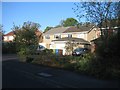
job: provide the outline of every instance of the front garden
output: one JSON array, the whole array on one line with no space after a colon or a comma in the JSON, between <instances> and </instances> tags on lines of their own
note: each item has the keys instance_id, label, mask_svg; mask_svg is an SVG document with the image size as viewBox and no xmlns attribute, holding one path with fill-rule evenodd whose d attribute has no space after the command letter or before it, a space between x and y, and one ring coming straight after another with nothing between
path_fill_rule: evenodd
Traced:
<instances>
[{"instance_id":1,"label":"front garden","mask_svg":"<svg viewBox=\"0 0 120 90\"><path fill-rule=\"evenodd\" d=\"M105 58L96 56L91 53L88 53L83 56L61 56L53 54L52 50L49 50L47 49L43 51L38 54L40 55L36 54L24 56L24 58L20 59L23 63L24 62L35 64L47 66L51 67L64 69L74 71L79 73L88 75L93 76L100 79L120 79L120 71L119 67L120 69L119 63L116 63L116 61L120 61L120 60L117 60L118 59L117 56L115 60L115 56L114 58ZM23 58L23 55L19 55L22 56Z\"/></svg>"},{"instance_id":2,"label":"front garden","mask_svg":"<svg viewBox=\"0 0 120 90\"><path fill-rule=\"evenodd\" d=\"M119 45L120 39L120 32L117 33L110 36L105 40L101 39L95 42L97 47L95 53L88 53L83 56L63 56L54 54L53 50L50 50L46 49L42 51L38 52L36 52L37 47L39 38L35 35L36 26L34 26L34 29L31 23L25 23L24 27L21 27L20 30L16 30L15 32L16 37L14 41L15 43L10 46L9 44L3 45L3 51L13 51L15 50L20 58L21 63L22 62L35 64L47 66L56 68L60 68L78 72L79 73L81 73L93 76L97 78L104 79L120 79L120 43ZM35 46L35 48L31 48L31 46ZM30 26L31 24L31 27L27 27ZM9 46L9 50L8 48ZM11 48L12 46L12 50Z\"/></svg>"}]
</instances>

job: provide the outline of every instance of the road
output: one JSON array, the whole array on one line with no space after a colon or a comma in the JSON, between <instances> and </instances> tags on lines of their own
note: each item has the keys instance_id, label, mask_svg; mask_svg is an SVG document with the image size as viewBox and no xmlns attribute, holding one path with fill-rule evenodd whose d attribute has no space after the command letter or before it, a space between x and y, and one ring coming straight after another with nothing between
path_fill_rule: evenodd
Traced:
<instances>
[{"instance_id":1,"label":"road","mask_svg":"<svg viewBox=\"0 0 120 90\"><path fill-rule=\"evenodd\" d=\"M2 84L3 88L119 88L119 82L117 81L112 81L98 80L94 78L82 75L80 75L76 73L64 70L58 69L47 67L40 66L38 65L34 65L32 64L19 62L16 58L13 58L9 59L9 57L6 59L5 60L3 56L2 68Z\"/></svg>"}]
</instances>

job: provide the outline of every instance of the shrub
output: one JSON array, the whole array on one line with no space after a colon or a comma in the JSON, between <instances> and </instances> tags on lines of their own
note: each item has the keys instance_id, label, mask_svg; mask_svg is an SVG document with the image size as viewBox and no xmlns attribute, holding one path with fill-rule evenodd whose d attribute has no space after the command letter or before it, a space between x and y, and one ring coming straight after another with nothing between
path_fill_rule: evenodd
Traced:
<instances>
[{"instance_id":1,"label":"shrub","mask_svg":"<svg viewBox=\"0 0 120 90\"><path fill-rule=\"evenodd\" d=\"M15 42L2 42L2 53L5 54L15 54L16 53Z\"/></svg>"},{"instance_id":2,"label":"shrub","mask_svg":"<svg viewBox=\"0 0 120 90\"><path fill-rule=\"evenodd\" d=\"M87 72L89 69L89 65L92 59L93 59L93 55L91 53L87 53L89 54L85 54L82 58L81 56L80 60L77 60L75 67L75 70L78 71L83 72Z\"/></svg>"},{"instance_id":3,"label":"shrub","mask_svg":"<svg viewBox=\"0 0 120 90\"><path fill-rule=\"evenodd\" d=\"M74 68L76 64L77 63L65 63L64 66L65 69L70 70L74 70Z\"/></svg>"},{"instance_id":4,"label":"shrub","mask_svg":"<svg viewBox=\"0 0 120 90\"><path fill-rule=\"evenodd\" d=\"M32 57L26 57L26 61L27 63L31 63L32 62L34 58Z\"/></svg>"},{"instance_id":5,"label":"shrub","mask_svg":"<svg viewBox=\"0 0 120 90\"><path fill-rule=\"evenodd\" d=\"M118 33L110 35L107 39L103 39L102 41L102 39L97 41L96 43L97 49L96 47L96 52L99 56L107 58L111 57L109 58L116 56L120 56L120 49L119 45L120 47L119 41L120 43L120 33L118 29Z\"/></svg>"},{"instance_id":6,"label":"shrub","mask_svg":"<svg viewBox=\"0 0 120 90\"><path fill-rule=\"evenodd\" d=\"M119 48L120 43L119 45L120 39L120 33L118 30L118 33L114 34L113 34L107 38L109 39L106 40L106 42L101 40L102 41L97 41L102 43L97 43L96 53L97 57L97 59L95 59L91 62L91 66L92 65L90 69L91 73L92 74L93 74L98 77L103 78L120 78L120 69L119 71L120 65L119 67L120 63L120 58L119 60L120 56L120 46Z\"/></svg>"}]
</instances>

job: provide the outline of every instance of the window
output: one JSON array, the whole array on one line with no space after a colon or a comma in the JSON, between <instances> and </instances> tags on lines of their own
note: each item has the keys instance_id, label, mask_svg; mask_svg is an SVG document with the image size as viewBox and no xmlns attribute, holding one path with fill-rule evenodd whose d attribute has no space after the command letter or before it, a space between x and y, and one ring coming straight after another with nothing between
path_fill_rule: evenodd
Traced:
<instances>
[{"instance_id":1,"label":"window","mask_svg":"<svg viewBox=\"0 0 120 90\"><path fill-rule=\"evenodd\" d=\"M50 39L50 36L48 35L45 36L46 39Z\"/></svg>"},{"instance_id":2,"label":"window","mask_svg":"<svg viewBox=\"0 0 120 90\"><path fill-rule=\"evenodd\" d=\"M78 36L77 34L77 38L84 38L84 34L79 34Z\"/></svg>"},{"instance_id":3,"label":"window","mask_svg":"<svg viewBox=\"0 0 120 90\"><path fill-rule=\"evenodd\" d=\"M68 34L68 38L72 38L72 34Z\"/></svg>"},{"instance_id":4,"label":"window","mask_svg":"<svg viewBox=\"0 0 120 90\"><path fill-rule=\"evenodd\" d=\"M61 35L54 35L54 39L55 37L56 39L61 38Z\"/></svg>"}]
</instances>

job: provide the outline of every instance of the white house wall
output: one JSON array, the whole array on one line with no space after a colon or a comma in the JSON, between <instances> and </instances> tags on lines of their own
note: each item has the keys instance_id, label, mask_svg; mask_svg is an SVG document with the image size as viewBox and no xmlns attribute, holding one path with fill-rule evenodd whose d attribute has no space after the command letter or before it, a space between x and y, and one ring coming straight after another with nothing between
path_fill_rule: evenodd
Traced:
<instances>
[{"instance_id":1,"label":"white house wall","mask_svg":"<svg viewBox=\"0 0 120 90\"><path fill-rule=\"evenodd\" d=\"M9 40L13 41L12 40L15 38L13 36L9 36Z\"/></svg>"},{"instance_id":2,"label":"white house wall","mask_svg":"<svg viewBox=\"0 0 120 90\"><path fill-rule=\"evenodd\" d=\"M58 49L62 49L63 51L63 55L65 55L65 43L63 44L55 44L57 50Z\"/></svg>"},{"instance_id":3,"label":"white house wall","mask_svg":"<svg viewBox=\"0 0 120 90\"><path fill-rule=\"evenodd\" d=\"M7 41L8 39L8 37L6 36L4 36L4 41Z\"/></svg>"},{"instance_id":4,"label":"white house wall","mask_svg":"<svg viewBox=\"0 0 120 90\"><path fill-rule=\"evenodd\" d=\"M12 36L4 36L4 41L13 41L14 37Z\"/></svg>"}]
</instances>

